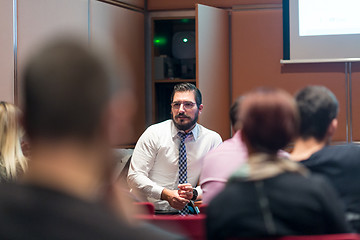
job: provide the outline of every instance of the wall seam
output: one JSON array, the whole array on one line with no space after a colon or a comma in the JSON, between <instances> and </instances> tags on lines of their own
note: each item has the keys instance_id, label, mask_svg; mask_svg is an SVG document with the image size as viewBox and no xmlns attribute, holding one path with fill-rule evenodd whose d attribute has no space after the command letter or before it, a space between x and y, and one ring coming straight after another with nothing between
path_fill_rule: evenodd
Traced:
<instances>
[{"instance_id":1,"label":"wall seam","mask_svg":"<svg viewBox=\"0 0 360 240\"><path fill-rule=\"evenodd\" d=\"M352 127L352 68L351 61L348 65L349 83L349 116L349 135L350 139L349 140L352 144L353 140Z\"/></svg>"},{"instance_id":2,"label":"wall seam","mask_svg":"<svg viewBox=\"0 0 360 240\"><path fill-rule=\"evenodd\" d=\"M17 0L13 0L13 42L14 60L14 82L13 87L14 93L13 100L16 105L20 104L18 102L18 79L17 68L18 70L17 63L17 28L18 30L17 21Z\"/></svg>"},{"instance_id":3,"label":"wall seam","mask_svg":"<svg viewBox=\"0 0 360 240\"><path fill-rule=\"evenodd\" d=\"M87 25L88 29L88 42L90 45L91 39L91 25L90 23L91 19L91 15L90 17L91 13L90 9L91 5L90 7L91 3L89 2L92 0L88 0L88 27Z\"/></svg>"},{"instance_id":4,"label":"wall seam","mask_svg":"<svg viewBox=\"0 0 360 240\"><path fill-rule=\"evenodd\" d=\"M348 79L348 64L349 63L345 62L345 88L346 104L345 102L346 110L346 142L349 143L349 106L349 89L348 84L349 86Z\"/></svg>"},{"instance_id":5,"label":"wall seam","mask_svg":"<svg viewBox=\"0 0 360 240\"><path fill-rule=\"evenodd\" d=\"M232 20L232 14L230 10L229 13L229 103L230 103L229 107L233 106L232 105L233 100L233 94L232 88L233 84L232 73L232 36L232 23L231 18ZM230 135L232 138L232 124L230 124Z\"/></svg>"},{"instance_id":6,"label":"wall seam","mask_svg":"<svg viewBox=\"0 0 360 240\"><path fill-rule=\"evenodd\" d=\"M151 18L147 8L148 4L148 0L145 0L144 22L145 50L145 105L145 118L146 126L149 126L151 123L153 118L152 111L152 98L153 100L152 91L152 54L151 33L152 29L151 28Z\"/></svg>"}]
</instances>

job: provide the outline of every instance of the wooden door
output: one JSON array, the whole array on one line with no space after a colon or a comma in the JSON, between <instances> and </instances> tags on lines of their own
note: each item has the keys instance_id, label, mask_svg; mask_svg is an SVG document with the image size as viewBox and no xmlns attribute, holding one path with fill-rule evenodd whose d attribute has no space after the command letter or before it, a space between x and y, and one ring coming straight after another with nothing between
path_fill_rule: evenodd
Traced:
<instances>
[{"instance_id":1,"label":"wooden door","mask_svg":"<svg viewBox=\"0 0 360 240\"><path fill-rule=\"evenodd\" d=\"M196 77L197 85L201 92L203 99L204 109L199 119L200 124L219 133L224 141L230 137L230 122L229 117L230 101L230 97L229 56L229 11L198 4L196 6Z\"/></svg>"}]
</instances>

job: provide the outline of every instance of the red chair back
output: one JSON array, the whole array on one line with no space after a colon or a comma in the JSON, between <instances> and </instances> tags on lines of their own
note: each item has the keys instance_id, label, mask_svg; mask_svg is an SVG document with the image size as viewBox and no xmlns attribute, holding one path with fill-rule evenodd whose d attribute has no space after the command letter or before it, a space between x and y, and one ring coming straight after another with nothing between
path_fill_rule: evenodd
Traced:
<instances>
[{"instance_id":1,"label":"red chair back","mask_svg":"<svg viewBox=\"0 0 360 240\"><path fill-rule=\"evenodd\" d=\"M140 215L136 217L137 219L149 222L149 223L171 232L180 234L186 236L192 240L206 240L205 221L206 217L203 213L198 215L185 216L173 215L156 215L152 216L148 215Z\"/></svg>"},{"instance_id":2,"label":"red chair back","mask_svg":"<svg viewBox=\"0 0 360 240\"><path fill-rule=\"evenodd\" d=\"M263 238L230 238L227 240L360 240L360 235L353 233L345 233L343 234L333 234L317 235L313 235L293 236L287 236L279 237Z\"/></svg>"},{"instance_id":3,"label":"red chair back","mask_svg":"<svg viewBox=\"0 0 360 240\"><path fill-rule=\"evenodd\" d=\"M134 202L135 205L143 209L144 214L154 215L155 213L155 208L153 203L149 202Z\"/></svg>"},{"instance_id":4,"label":"red chair back","mask_svg":"<svg viewBox=\"0 0 360 240\"><path fill-rule=\"evenodd\" d=\"M201 213L206 214L208 205L206 204L203 204L199 205L200 214Z\"/></svg>"},{"instance_id":5,"label":"red chair back","mask_svg":"<svg viewBox=\"0 0 360 240\"><path fill-rule=\"evenodd\" d=\"M285 236L278 239L280 240L360 240L360 236L357 234L350 233L346 234L337 234L319 235L301 236Z\"/></svg>"}]
</instances>

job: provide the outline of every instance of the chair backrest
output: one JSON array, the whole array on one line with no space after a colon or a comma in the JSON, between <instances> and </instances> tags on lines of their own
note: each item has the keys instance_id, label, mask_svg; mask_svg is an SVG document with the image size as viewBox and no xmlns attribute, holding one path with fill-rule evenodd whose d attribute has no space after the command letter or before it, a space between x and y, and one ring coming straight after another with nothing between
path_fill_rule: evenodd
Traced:
<instances>
[{"instance_id":1,"label":"chair backrest","mask_svg":"<svg viewBox=\"0 0 360 240\"><path fill-rule=\"evenodd\" d=\"M134 202L135 205L141 208L142 212L145 214L154 215L155 213L155 208L153 203L149 202Z\"/></svg>"},{"instance_id":2,"label":"chair backrest","mask_svg":"<svg viewBox=\"0 0 360 240\"><path fill-rule=\"evenodd\" d=\"M343 234L334 234L316 235L312 235L292 236L274 237L268 238L230 238L226 240L360 240L360 235L353 233L345 233Z\"/></svg>"},{"instance_id":3,"label":"chair backrest","mask_svg":"<svg viewBox=\"0 0 360 240\"><path fill-rule=\"evenodd\" d=\"M127 160L123 168L119 174L118 179L123 182L126 186L128 186L127 181L127 177L131 161L132 155L130 155Z\"/></svg>"},{"instance_id":4,"label":"chair backrest","mask_svg":"<svg viewBox=\"0 0 360 240\"><path fill-rule=\"evenodd\" d=\"M278 239L280 240L360 240L360 236L358 234L348 233L346 234L334 234L322 235L296 236L285 236Z\"/></svg>"},{"instance_id":5,"label":"chair backrest","mask_svg":"<svg viewBox=\"0 0 360 240\"><path fill-rule=\"evenodd\" d=\"M199 205L200 214L201 213L206 214L207 213L207 209L208 205L206 204L203 204Z\"/></svg>"},{"instance_id":6,"label":"chair backrest","mask_svg":"<svg viewBox=\"0 0 360 240\"><path fill-rule=\"evenodd\" d=\"M187 237L192 240L205 240L206 236L205 225L206 215L202 214L197 215L186 216L172 215L153 215L155 216L147 215L138 215L136 218L140 220L147 221L147 222L165 230L183 235Z\"/></svg>"}]
</instances>

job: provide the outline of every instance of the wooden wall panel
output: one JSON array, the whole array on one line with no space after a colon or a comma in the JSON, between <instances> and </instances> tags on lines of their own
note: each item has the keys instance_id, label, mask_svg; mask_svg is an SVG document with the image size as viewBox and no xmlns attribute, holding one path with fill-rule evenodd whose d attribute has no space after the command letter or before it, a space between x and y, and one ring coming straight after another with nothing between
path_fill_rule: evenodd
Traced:
<instances>
[{"instance_id":1,"label":"wooden wall panel","mask_svg":"<svg viewBox=\"0 0 360 240\"><path fill-rule=\"evenodd\" d=\"M228 11L202 5L198 5L196 15L196 55L197 77L197 84L203 96L204 109L200 117L200 123L210 129L214 130L220 134L224 140L230 138L230 126L229 113L230 101L229 94L230 90L229 85L230 84L229 77L229 16Z\"/></svg>"},{"instance_id":2,"label":"wooden wall panel","mask_svg":"<svg viewBox=\"0 0 360 240\"><path fill-rule=\"evenodd\" d=\"M49 41L61 37L72 35L76 36L85 42L87 42L88 32L88 0L79 0L75 1L71 0L34 0L30 1L26 0L18 0L18 49L17 53L18 73L18 93L21 88L21 72L30 54Z\"/></svg>"},{"instance_id":3,"label":"wooden wall panel","mask_svg":"<svg viewBox=\"0 0 360 240\"><path fill-rule=\"evenodd\" d=\"M121 0L118 2L120 2L131 5L137 7L144 9L145 5L145 0Z\"/></svg>"},{"instance_id":4,"label":"wooden wall panel","mask_svg":"<svg viewBox=\"0 0 360 240\"><path fill-rule=\"evenodd\" d=\"M14 102L14 61L13 38L13 0L2 0L0 3L0 65L0 101Z\"/></svg>"},{"instance_id":5,"label":"wooden wall panel","mask_svg":"<svg viewBox=\"0 0 360 240\"><path fill-rule=\"evenodd\" d=\"M351 88L352 94L352 124L352 135L353 141L360 142L360 63L351 63L351 72L352 72L351 76L352 82L351 80L352 90Z\"/></svg>"},{"instance_id":6,"label":"wooden wall panel","mask_svg":"<svg viewBox=\"0 0 360 240\"><path fill-rule=\"evenodd\" d=\"M255 10L233 11L232 16L232 88L232 94L233 100L238 96L254 88L261 86L269 86L282 88L293 94L298 90L308 85L324 85L334 92L339 101L340 108L338 129L333 140L338 141L346 141L346 95L345 68L343 63L311 64L281 65L279 61L282 57L282 8L277 9L261 9Z\"/></svg>"},{"instance_id":7,"label":"wooden wall panel","mask_svg":"<svg viewBox=\"0 0 360 240\"><path fill-rule=\"evenodd\" d=\"M274 3L281 4L283 0L182 0L178 1L160 0L148 0L148 10L152 11L153 10L172 10L177 9L175 10L188 9L194 9L197 3L215 7L230 8L235 5L242 5L265 4Z\"/></svg>"},{"instance_id":8,"label":"wooden wall panel","mask_svg":"<svg viewBox=\"0 0 360 240\"><path fill-rule=\"evenodd\" d=\"M103 2L109 4L115 5L118 6L122 6L128 8L133 8L133 7L142 9L143 11L145 7L145 0L95 0L95 1ZM90 0L90 1L94 1L94 0Z\"/></svg>"},{"instance_id":9,"label":"wooden wall panel","mask_svg":"<svg viewBox=\"0 0 360 240\"><path fill-rule=\"evenodd\" d=\"M125 111L131 104L135 104L132 108L136 109L134 118L132 122L132 126L127 127L128 133L123 132L121 136L121 140L115 141L117 145L134 144L145 129L145 60L144 25L144 14L139 12L93 0L90 3L90 25L91 41L101 48L104 51L113 54L117 62L115 64L122 81L124 81L131 85L132 99L128 99L132 101L124 106L119 106L120 110L123 107Z\"/></svg>"}]
</instances>

